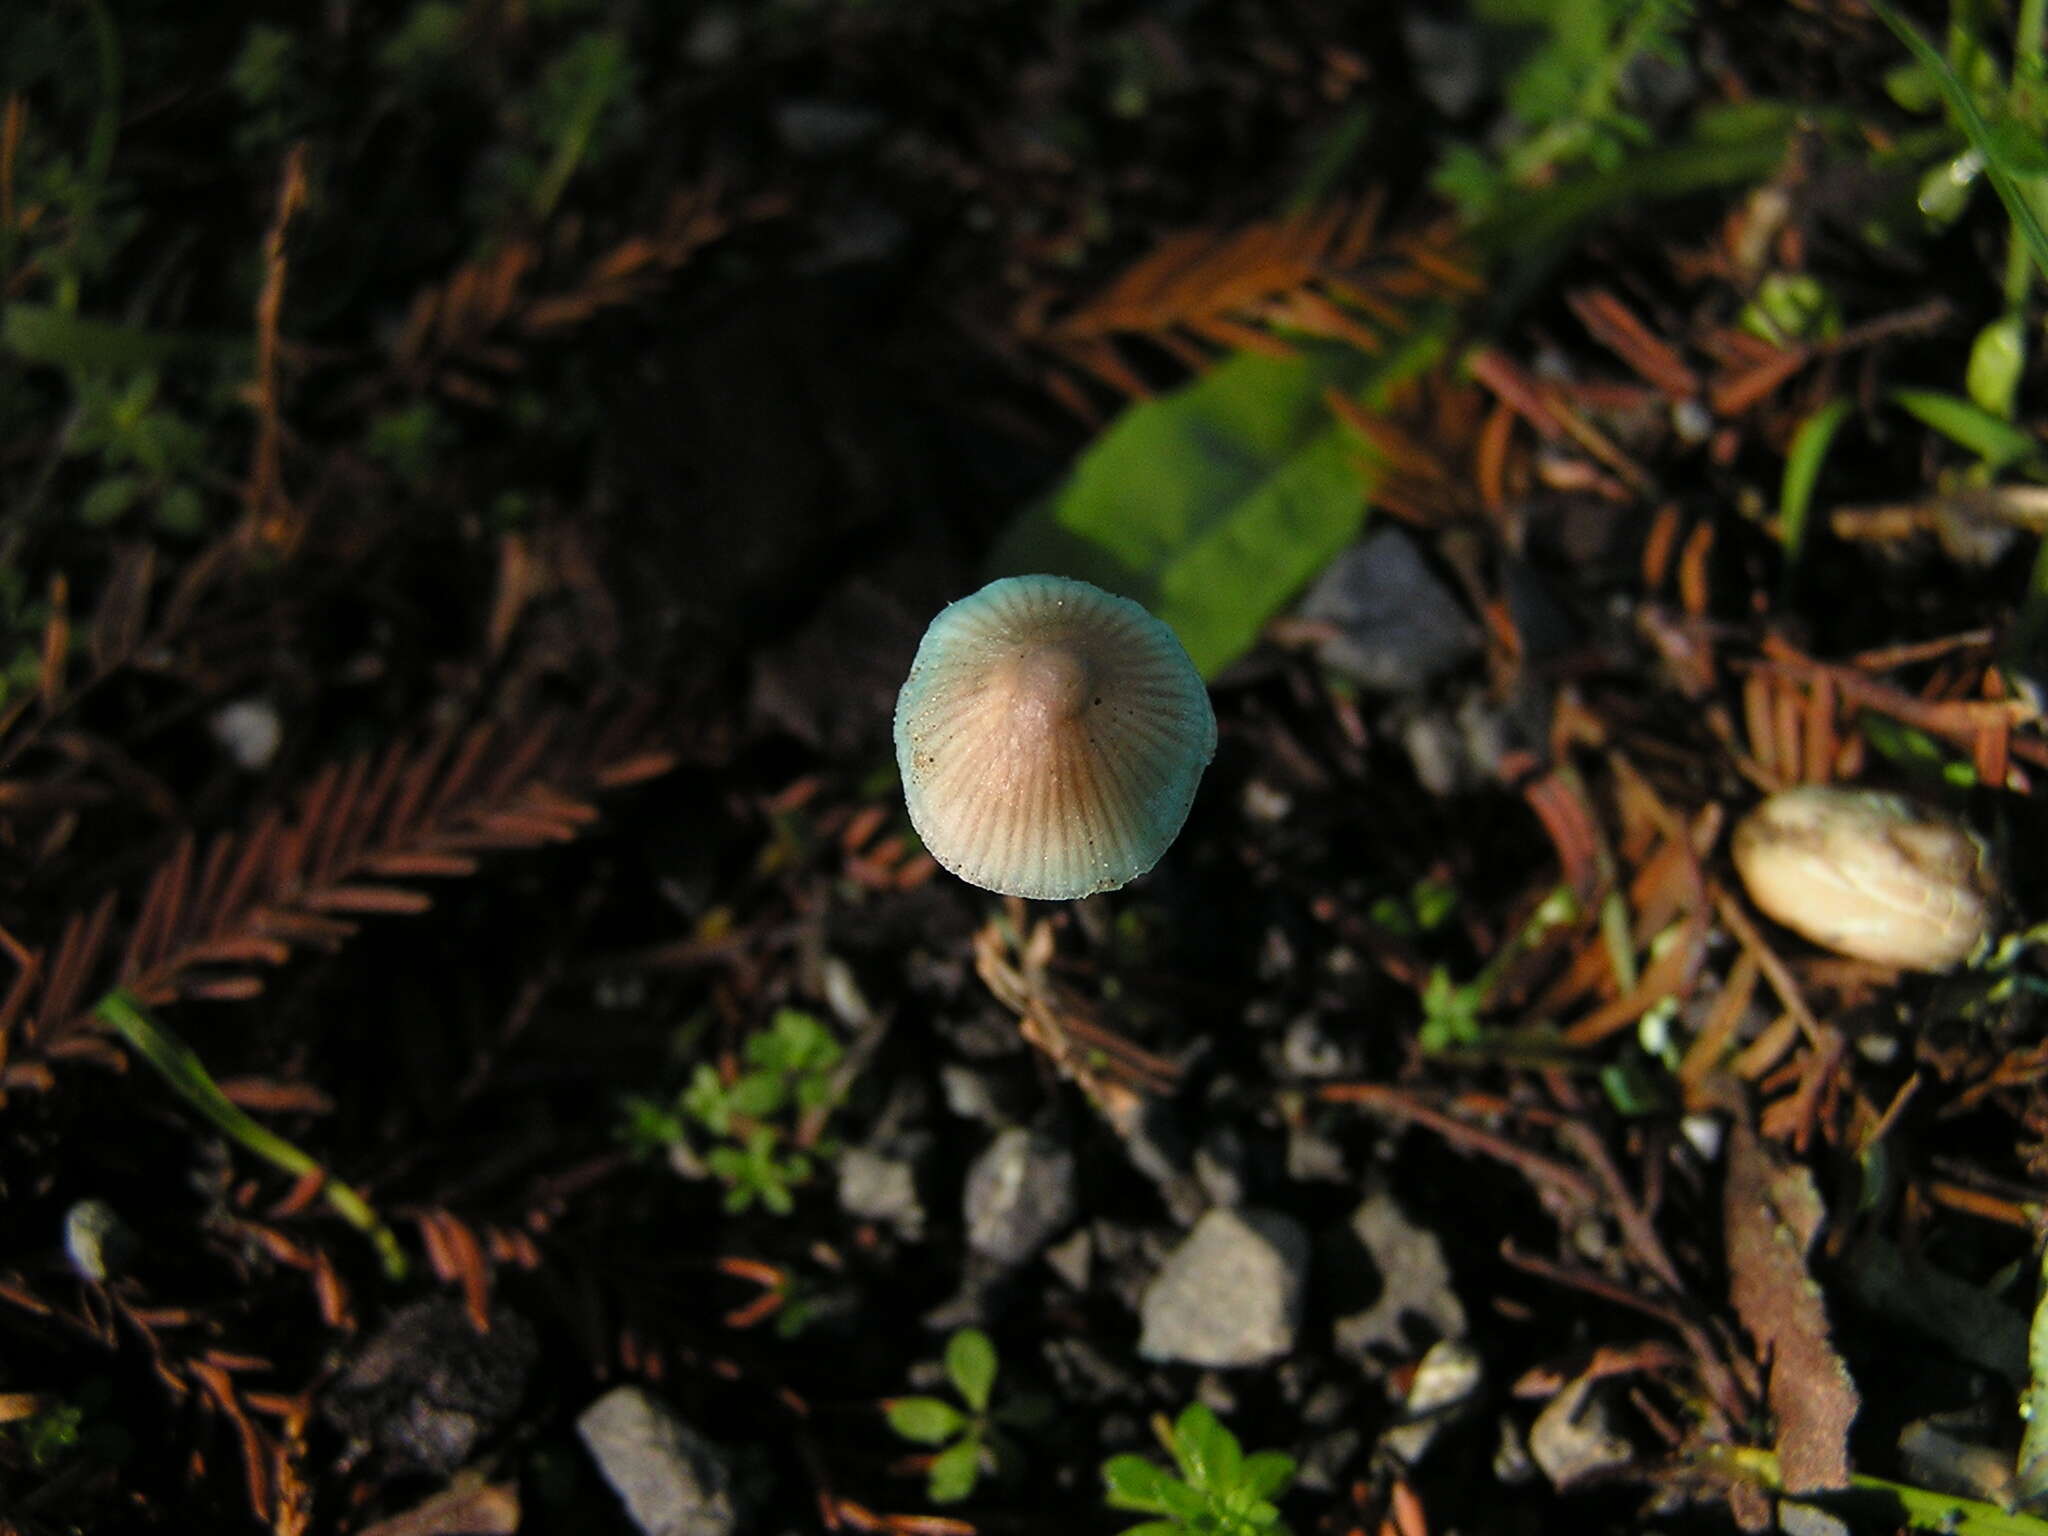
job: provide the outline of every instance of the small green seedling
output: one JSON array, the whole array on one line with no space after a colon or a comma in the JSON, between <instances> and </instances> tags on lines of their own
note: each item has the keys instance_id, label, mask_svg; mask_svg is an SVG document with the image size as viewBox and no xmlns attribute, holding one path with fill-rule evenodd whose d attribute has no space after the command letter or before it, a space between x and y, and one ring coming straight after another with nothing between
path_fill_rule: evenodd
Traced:
<instances>
[{"instance_id":1,"label":"small green seedling","mask_svg":"<svg viewBox=\"0 0 2048 1536\"><path fill-rule=\"evenodd\" d=\"M1420 996L1424 1016L1418 1042L1431 1054L1483 1046L1487 1035L1481 1021L1491 997L1509 966L1539 944L1554 929L1577 920L1581 912L1570 887L1560 886L1543 900L1515 934L1503 943L1472 980L1457 982L1443 966L1433 967Z\"/></svg>"},{"instance_id":2,"label":"small green seedling","mask_svg":"<svg viewBox=\"0 0 2048 1536\"><path fill-rule=\"evenodd\" d=\"M1159 1417L1154 1428L1179 1469L1179 1477L1141 1456L1127 1453L1110 1458L1102 1467L1108 1506L1160 1516L1127 1530L1123 1536L1288 1536L1273 1500L1285 1493L1296 1471L1295 1459L1276 1450L1245 1455L1236 1437L1203 1404L1187 1407L1170 1428Z\"/></svg>"},{"instance_id":3,"label":"small green seedling","mask_svg":"<svg viewBox=\"0 0 2048 1536\"><path fill-rule=\"evenodd\" d=\"M811 1014L787 1008L778 1011L769 1027L749 1036L741 1049L745 1067L730 1083L712 1063L699 1063L687 1087L669 1104L637 1096L627 1099L624 1138L639 1147L688 1146L691 1123L721 1141L702 1156L703 1168L727 1186L725 1207L736 1214L758 1203L775 1214L786 1215L794 1208L793 1190L811 1180L817 1159L832 1157L837 1146L820 1134L839 1087L836 1074L844 1052L825 1026Z\"/></svg>"},{"instance_id":4,"label":"small green seedling","mask_svg":"<svg viewBox=\"0 0 2048 1536\"><path fill-rule=\"evenodd\" d=\"M933 1503L956 1503L970 1496L982 1475L1019 1464L1018 1450L998 1426L1027 1429L1042 1421L1050 1407L1041 1399L1022 1396L991 1410L991 1396L999 1361L993 1342L979 1329L965 1328L949 1336L944 1355L945 1371L961 1405L933 1396L892 1397L883 1404L891 1428L904 1439L926 1446L942 1447L926 1463L929 1496Z\"/></svg>"}]
</instances>

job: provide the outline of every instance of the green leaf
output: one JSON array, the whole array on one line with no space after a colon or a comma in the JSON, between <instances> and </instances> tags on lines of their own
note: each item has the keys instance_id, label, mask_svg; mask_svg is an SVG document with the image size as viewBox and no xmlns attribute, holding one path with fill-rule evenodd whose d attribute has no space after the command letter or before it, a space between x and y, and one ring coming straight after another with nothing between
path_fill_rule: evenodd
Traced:
<instances>
[{"instance_id":1,"label":"green leaf","mask_svg":"<svg viewBox=\"0 0 2048 1536\"><path fill-rule=\"evenodd\" d=\"M680 1098L681 1106L715 1134L724 1135L730 1129L730 1111L727 1091L716 1068L707 1063L699 1063L693 1072L692 1079Z\"/></svg>"},{"instance_id":2,"label":"green leaf","mask_svg":"<svg viewBox=\"0 0 2048 1536\"><path fill-rule=\"evenodd\" d=\"M767 1118L780 1110L786 1099L785 1079L766 1071L754 1071L742 1076L731 1088L725 1102L729 1113L754 1119Z\"/></svg>"},{"instance_id":3,"label":"green leaf","mask_svg":"<svg viewBox=\"0 0 2048 1536\"><path fill-rule=\"evenodd\" d=\"M1983 410L2007 422L2012 419L2017 389L2027 362L2023 317L2018 314L2008 314L1987 324L1973 341L1966 373L1966 387L1971 401Z\"/></svg>"},{"instance_id":4,"label":"green leaf","mask_svg":"<svg viewBox=\"0 0 2048 1536\"><path fill-rule=\"evenodd\" d=\"M979 1329L967 1328L955 1332L947 1342L944 1361L947 1374L965 1402L977 1414L986 1412L998 1365L997 1351L988 1336Z\"/></svg>"},{"instance_id":5,"label":"green leaf","mask_svg":"<svg viewBox=\"0 0 2048 1536\"><path fill-rule=\"evenodd\" d=\"M1142 1456L1125 1453L1110 1457L1101 1468L1108 1504L1114 1508L1163 1513L1167 1510L1163 1490L1175 1481L1165 1470Z\"/></svg>"},{"instance_id":6,"label":"green leaf","mask_svg":"<svg viewBox=\"0 0 2048 1536\"><path fill-rule=\"evenodd\" d=\"M2012 146L2006 136L1996 132L1980 111L1972 94L1941 54L1886 0L1870 0L1871 9L1881 18L1935 82L1973 147L1984 157L1985 171L2039 271L2048 276L2048 236L2018 180L2032 166L2026 162L2011 159Z\"/></svg>"},{"instance_id":7,"label":"green leaf","mask_svg":"<svg viewBox=\"0 0 2048 1536\"><path fill-rule=\"evenodd\" d=\"M170 487L159 500L155 514L155 520L159 528L168 533L189 537L203 531L206 521L203 501L196 487L184 483Z\"/></svg>"},{"instance_id":8,"label":"green leaf","mask_svg":"<svg viewBox=\"0 0 2048 1536\"><path fill-rule=\"evenodd\" d=\"M101 479L92 486L80 504L79 517L87 526L104 527L118 520L133 504L143 488L141 478L130 475L116 475Z\"/></svg>"},{"instance_id":9,"label":"green leaf","mask_svg":"<svg viewBox=\"0 0 2048 1536\"><path fill-rule=\"evenodd\" d=\"M889 1399L884 1404L886 1417L892 1429L903 1438L920 1444L937 1445L953 1439L965 1426L966 1421L959 1411L944 1401L933 1397L917 1396Z\"/></svg>"},{"instance_id":10,"label":"green leaf","mask_svg":"<svg viewBox=\"0 0 2048 1536\"><path fill-rule=\"evenodd\" d=\"M1269 1500L1277 1497L1289 1487L1297 1469L1297 1463L1293 1457L1278 1451L1263 1451L1244 1458L1241 1483L1258 1499Z\"/></svg>"},{"instance_id":11,"label":"green leaf","mask_svg":"<svg viewBox=\"0 0 2048 1536\"><path fill-rule=\"evenodd\" d=\"M1241 1451L1237 1440L1205 1405L1196 1402L1183 1411L1174 1424L1174 1454L1189 1482L1198 1488L1220 1490L1230 1487L1236 1480L1241 1464Z\"/></svg>"},{"instance_id":12,"label":"green leaf","mask_svg":"<svg viewBox=\"0 0 2048 1536\"><path fill-rule=\"evenodd\" d=\"M1808 514L1819 475L1833 441L1854 405L1847 396L1830 401L1799 425L1785 463L1780 492L1778 534L1785 551L1788 569L1796 569L1801 559L1806 538Z\"/></svg>"},{"instance_id":13,"label":"green leaf","mask_svg":"<svg viewBox=\"0 0 2048 1536\"><path fill-rule=\"evenodd\" d=\"M24 363L50 365L74 370L117 371L154 367L173 360L180 351L192 343L192 338L79 316L49 305L10 301L0 316L0 346Z\"/></svg>"},{"instance_id":14,"label":"green leaf","mask_svg":"<svg viewBox=\"0 0 2048 1536\"><path fill-rule=\"evenodd\" d=\"M1924 424L1974 454L1995 471L2011 467L2035 456L2039 446L2033 436L1962 398L1945 392L1901 388L1892 390L1889 397Z\"/></svg>"},{"instance_id":15,"label":"green leaf","mask_svg":"<svg viewBox=\"0 0 2048 1536\"><path fill-rule=\"evenodd\" d=\"M1139 601L1174 629L1202 674L1211 676L1248 648L1266 621L1359 533L1373 482L1354 438L1336 425L1323 399L1327 390L1355 391L1371 374L1370 361L1347 349L1316 347L1290 359L1247 353L1231 357L1175 392L1129 407L1080 459L1064 484L1015 523L995 551L993 574L1049 572L1083 578Z\"/></svg>"},{"instance_id":16,"label":"green leaf","mask_svg":"<svg viewBox=\"0 0 2048 1536\"><path fill-rule=\"evenodd\" d=\"M297 1178L320 1175L322 1194L329 1206L372 1239L389 1278L402 1281L408 1268L396 1238L357 1191L341 1180L330 1178L311 1156L260 1124L224 1094L197 1055L184 1041L154 1020L126 990L118 988L100 997L93 1013L164 1079L165 1084L220 1132L280 1170Z\"/></svg>"},{"instance_id":17,"label":"green leaf","mask_svg":"<svg viewBox=\"0 0 2048 1536\"><path fill-rule=\"evenodd\" d=\"M1893 66L1882 77L1883 86L1888 96L1905 111L1919 113L1931 111L1942 99L1939 85L1931 74L1917 63L1908 62Z\"/></svg>"},{"instance_id":18,"label":"green leaf","mask_svg":"<svg viewBox=\"0 0 2048 1536\"><path fill-rule=\"evenodd\" d=\"M1953 223L1966 209L1983 172L1984 158L1972 147L1930 166L1923 174L1916 190L1916 206L1933 227L1941 228Z\"/></svg>"},{"instance_id":19,"label":"green leaf","mask_svg":"<svg viewBox=\"0 0 2048 1536\"><path fill-rule=\"evenodd\" d=\"M952 1446L935 1457L928 1470L928 1495L934 1503L954 1503L965 1499L971 1494L980 1474L981 1446L970 1438Z\"/></svg>"},{"instance_id":20,"label":"green leaf","mask_svg":"<svg viewBox=\"0 0 2048 1536\"><path fill-rule=\"evenodd\" d=\"M1144 1522L1125 1531L1120 1536L1187 1536L1187 1528L1178 1522L1170 1520Z\"/></svg>"}]
</instances>

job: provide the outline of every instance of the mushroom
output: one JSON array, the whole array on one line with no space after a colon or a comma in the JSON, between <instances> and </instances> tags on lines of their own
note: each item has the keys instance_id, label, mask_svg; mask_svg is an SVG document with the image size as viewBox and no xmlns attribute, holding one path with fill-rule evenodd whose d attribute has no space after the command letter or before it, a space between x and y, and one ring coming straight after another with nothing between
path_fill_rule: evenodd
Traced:
<instances>
[{"instance_id":1,"label":"mushroom","mask_svg":"<svg viewBox=\"0 0 2048 1536\"><path fill-rule=\"evenodd\" d=\"M1179 832L1218 738L1204 682L1171 629L1136 603L1081 581L1045 575L1002 578L943 609L926 631L897 700L893 735L911 821L934 859L967 882L999 893L1041 899L1071 899L1118 888L1152 868Z\"/></svg>"},{"instance_id":2,"label":"mushroom","mask_svg":"<svg viewBox=\"0 0 2048 1536\"><path fill-rule=\"evenodd\" d=\"M1945 971L1965 959L1994 932L1999 906L1999 883L1984 841L1958 821L1894 794L1809 784L1771 794L1744 818L1733 833L1733 859L1753 901L1765 914L1815 943L1849 957L1915 970Z\"/></svg>"}]
</instances>

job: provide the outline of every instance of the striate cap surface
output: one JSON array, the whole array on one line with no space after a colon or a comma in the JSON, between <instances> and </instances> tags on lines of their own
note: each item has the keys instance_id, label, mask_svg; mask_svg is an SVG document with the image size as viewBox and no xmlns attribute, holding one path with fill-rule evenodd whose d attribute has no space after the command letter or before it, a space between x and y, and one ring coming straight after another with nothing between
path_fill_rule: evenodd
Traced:
<instances>
[{"instance_id":1,"label":"striate cap surface","mask_svg":"<svg viewBox=\"0 0 2048 1536\"><path fill-rule=\"evenodd\" d=\"M999 893L1039 899L1072 899L1119 887L1152 868L1179 832L1218 737L1207 688L1172 630L1137 603L1078 580L1033 574L1001 579L941 610L921 642L894 711L895 745L909 813L919 835L938 863L970 883Z\"/></svg>"}]
</instances>

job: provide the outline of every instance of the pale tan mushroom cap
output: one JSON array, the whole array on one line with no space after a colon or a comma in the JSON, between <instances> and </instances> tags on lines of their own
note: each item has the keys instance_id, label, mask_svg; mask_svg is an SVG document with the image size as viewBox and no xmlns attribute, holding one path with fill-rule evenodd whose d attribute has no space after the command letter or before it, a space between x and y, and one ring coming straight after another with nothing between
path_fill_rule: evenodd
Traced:
<instances>
[{"instance_id":1,"label":"pale tan mushroom cap","mask_svg":"<svg viewBox=\"0 0 2048 1536\"><path fill-rule=\"evenodd\" d=\"M1850 957L1916 970L1940 971L1958 964L1995 930L1999 901L1999 885L1984 842L1961 823L1895 795L1811 784L1767 796L1738 826L1733 837L1733 859L1754 902L1765 914L1817 944Z\"/></svg>"},{"instance_id":2,"label":"pale tan mushroom cap","mask_svg":"<svg viewBox=\"0 0 2048 1536\"><path fill-rule=\"evenodd\" d=\"M934 858L962 879L995 892L1041 899L1071 899L1118 887L1152 868L1181 829L1217 740L1215 719L1203 681L1172 631L1138 604L1083 582L1038 574L999 580L942 610L926 633L898 698L894 725L898 761L912 823Z\"/></svg>"}]
</instances>

